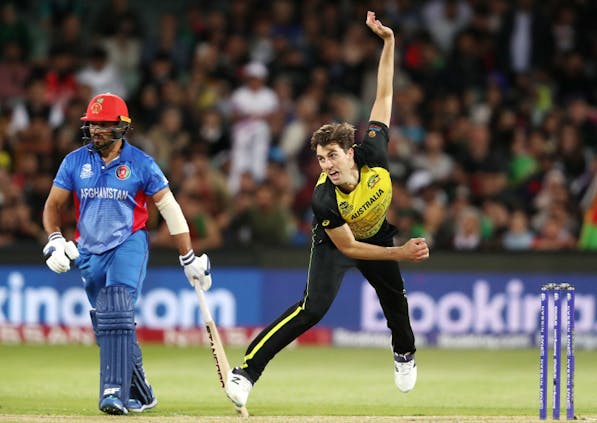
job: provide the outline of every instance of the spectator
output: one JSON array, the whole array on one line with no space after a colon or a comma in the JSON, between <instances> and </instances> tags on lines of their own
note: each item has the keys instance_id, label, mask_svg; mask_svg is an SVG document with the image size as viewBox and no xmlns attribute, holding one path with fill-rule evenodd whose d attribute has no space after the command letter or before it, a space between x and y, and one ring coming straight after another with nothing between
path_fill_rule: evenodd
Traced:
<instances>
[{"instance_id":1,"label":"spectator","mask_svg":"<svg viewBox=\"0 0 597 423\"><path fill-rule=\"evenodd\" d=\"M265 178L268 153L270 145L271 131L268 120L278 107L278 100L274 91L265 85L268 73L267 68L259 62L253 62L246 65L243 71L245 79L245 83L234 91L231 98L232 118L234 123L232 135L231 168L230 173L229 186L232 193L238 192L240 175L248 170L259 183Z\"/></svg>"},{"instance_id":2,"label":"spectator","mask_svg":"<svg viewBox=\"0 0 597 423\"><path fill-rule=\"evenodd\" d=\"M41 0L37 2L37 14L42 24L52 36L60 31L61 26L72 16L80 18L88 11L83 3L75 0Z\"/></svg>"},{"instance_id":3,"label":"spectator","mask_svg":"<svg viewBox=\"0 0 597 423\"><path fill-rule=\"evenodd\" d=\"M413 229L410 233L410 237L423 237L431 248L445 244L445 232L443 227L446 211L445 206L437 202L430 203L423 211L421 224L414 225Z\"/></svg>"},{"instance_id":4,"label":"spectator","mask_svg":"<svg viewBox=\"0 0 597 423\"><path fill-rule=\"evenodd\" d=\"M31 43L31 35L30 30L24 20L19 16L16 8L12 1L4 1L0 7L0 58L4 58L6 45L15 42L18 44L25 58L29 58L32 46Z\"/></svg>"},{"instance_id":5,"label":"spectator","mask_svg":"<svg viewBox=\"0 0 597 423\"><path fill-rule=\"evenodd\" d=\"M547 19L533 0L517 0L515 5L504 17L497 40L497 56L500 60L502 70L516 74L527 73L535 69L544 68L548 65L551 57L551 49L553 45L552 36Z\"/></svg>"},{"instance_id":6,"label":"spectator","mask_svg":"<svg viewBox=\"0 0 597 423\"><path fill-rule=\"evenodd\" d=\"M595 76L591 74L588 70L590 66L586 58L577 51L572 51L563 55L562 61L558 64L554 73L558 81L557 98L560 101L566 101L572 98L583 97L591 98L595 102Z\"/></svg>"},{"instance_id":7,"label":"spectator","mask_svg":"<svg viewBox=\"0 0 597 423\"><path fill-rule=\"evenodd\" d=\"M300 181L305 178L299 168L299 159L302 152L303 154L308 147L307 141L312 133L319 125L317 114L318 110L318 105L315 99L309 95L304 95L296 100L296 112L292 119L285 126L279 141L279 146L286 160L293 181Z\"/></svg>"},{"instance_id":8,"label":"spectator","mask_svg":"<svg viewBox=\"0 0 597 423\"><path fill-rule=\"evenodd\" d=\"M138 9L128 0L110 0L101 4L48 0L26 5L9 0L0 6L0 165L20 184L24 179L22 169L35 162L38 175L27 172L24 195L35 221L37 192L47 185L47 170L55 171L60 157L78 145L79 119L75 110L97 90L121 91L127 95L136 123L131 142L153 152L154 128L166 109L175 108L181 116L180 128L160 137L177 141L181 135L188 140L163 157L173 187L180 189L195 180L196 154L203 151L222 176L239 181L234 203L253 203L254 184L279 176L293 187L277 200L289 204L303 240L310 239L311 193L320 171L305 160L306 137L324 121L350 120L362 131L376 76L373 61L378 46L353 19L362 4L354 2L328 3L284 1L254 9L255 2L228 1L211 8L199 7L188 0L164 4L159 16L151 6ZM399 56L403 69L396 75L393 122L388 148L390 173L400 187L420 168L432 173L432 184L409 195L418 212L411 213L407 206L391 211L406 233L423 233L435 216L443 215L433 248L454 248L452 240L461 209L471 206L481 207L481 249L504 248L499 236L505 228L493 228L484 204L500 210L513 206L524 211L532 231L539 232L554 217L578 243L578 248L589 248L586 236L592 202L593 157L597 152L597 86L593 69L597 67L593 2L540 2L533 0L470 2L463 0L390 1L383 13L400 29ZM278 102L260 121L270 143L260 151L252 142L248 153L258 153L258 160L243 152L242 158L258 169L257 174L248 165L237 171L233 165L233 142L245 122L238 120L236 95L250 85L242 71L248 61L266 64ZM107 63L121 75L115 78L82 62L96 45L105 49ZM242 211L227 206L215 215L208 211L224 234ZM281 149L284 163L264 163ZM149 64L140 61L141 45L145 45ZM71 76L93 75L82 84ZM268 77L261 77L261 87L268 91ZM560 172L560 182L551 180L553 172ZM249 112L257 101L249 100ZM144 25L152 30L145 37ZM88 25L82 31L82 17ZM104 81L109 87L97 88Z\"/></svg>"},{"instance_id":9,"label":"spectator","mask_svg":"<svg viewBox=\"0 0 597 423\"><path fill-rule=\"evenodd\" d=\"M404 184L395 179L392 182L392 197L388 217L388 221L397 227L398 232L394 237L396 244L402 244L414 236L416 226L420 224L422 218L419 211L415 208L415 204L413 196L410 191Z\"/></svg>"},{"instance_id":10,"label":"spectator","mask_svg":"<svg viewBox=\"0 0 597 423\"><path fill-rule=\"evenodd\" d=\"M199 138L201 143L207 148L208 154L216 163L221 164L227 160L230 152L230 145L231 143L229 130L223 116L216 109L212 108L204 111L201 115L201 120L199 128Z\"/></svg>"},{"instance_id":11,"label":"spectator","mask_svg":"<svg viewBox=\"0 0 597 423\"><path fill-rule=\"evenodd\" d=\"M503 158L496 150L491 148L491 143L489 130L486 125L474 125L469 132L467 150L462 160L463 166L469 177L469 186L473 195L478 199L498 195L506 188L507 182L507 174L506 163Z\"/></svg>"},{"instance_id":12,"label":"spectator","mask_svg":"<svg viewBox=\"0 0 597 423\"><path fill-rule=\"evenodd\" d=\"M581 97L572 98L567 105L567 116L573 126L577 128L578 134L577 134L581 139L581 143L585 149L593 155L597 154L597 109L595 106L591 106L585 98Z\"/></svg>"},{"instance_id":13,"label":"spectator","mask_svg":"<svg viewBox=\"0 0 597 423\"><path fill-rule=\"evenodd\" d=\"M454 38L459 31L464 28L471 18L472 12L467 2L460 0L448 0L442 1L438 0L434 0L426 3L423 8L423 15L425 22L434 42L446 53L451 51Z\"/></svg>"},{"instance_id":14,"label":"spectator","mask_svg":"<svg viewBox=\"0 0 597 423\"><path fill-rule=\"evenodd\" d=\"M94 33L104 37L109 37L117 33L122 22L127 21L131 27L131 33L136 37L141 37L145 34L141 17L143 16L140 10L131 7L128 0L110 0L103 3L102 7L95 14L96 19L92 26Z\"/></svg>"},{"instance_id":15,"label":"spectator","mask_svg":"<svg viewBox=\"0 0 597 423\"><path fill-rule=\"evenodd\" d=\"M457 218L455 232L453 238L453 247L457 250L479 250L482 245L481 216L478 210L473 207L469 207L461 211Z\"/></svg>"},{"instance_id":16,"label":"spectator","mask_svg":"<svg viewBox=\"0 0 597 423\"><path fill-rule=\"evenodd\" d=\"M462 92L468 89L472 89L477 90L485 84L485 69L486 63L483 62L482 40L479 33L471 29L460 32L455 38L455 44L449 59L446 69L446 81L448 89L458 92Z\"/></svg>"},{"instance_id":17,"label":"spectator","mask_svg":"<svg viewBox=\"0 0 597 423\"><path fill-rule=\"evenodd\" d=\"M44 80L36 76L32 76L26 85L26 96L13 107L8 128L8 135L14 136L28 128L34 116L38 116L47 120L51 128L54 129L62 124L64 117L61 104L55 103L49 103L48 98L47 87Z\"/></svg>"},{"instance_id":18,"label":"spectator","mask_svg":"<svg viewBox=\"0 0 597 423\"><path fill-rule=\"evenodd\" d=\"M22 198L14 203L4 204L0 209L0 246L8 246L18 241L22 242L25 241L40 243L44 241L44 236L43 231L37 221L32 219L30 208Z\"/></svg>"},{"instance_id":19,"label":"spectator","mask_svg":"<svg viewBox=\"0 0 597 423\"><path fill-rule=\"evenodd\" d=\"M191 138L189 133L183 129L183 118L181 110L175 106L167 106L160 114L158 121L151 127L147 133L147 139L148 143L146 147L147 152L152 155L158 164L165 172L169 172L169 159L174 153L182 152L185 148L190 146Z\"/></svg>"},{"instance_id":20,"label":"spectator","mask_svg":"<svg viewBox=\"0 0 597 423\"><path fill-rule=\"evenodd\" d=\"M196 148L192 153L190 162L187 160L187 170L188 174L194 181L192 184L186 181L181 184L181 190L190 192L193 195L201 197L204 201L206 211L210 214L216 223L220 230L224 230L229 221L229 210L231 206L232 200L231 196L228 190L225 176L221 171L210 163L210 159L200 148ZM251 183L247 190L252 191L253 187Z\"/></svg>"},{"instance_id":21,"label":"spectator","mask_svg":"<svg viewBox=\"0 0 597 423\"><path fill-rule=\"evenodd\" d=\"M430 173L431 178L434 182L442 184L446 183L452 174L454 164L452 158L444 152L444 139L442 133L435 131L426 133L425 137L423 151L415 155L413 159L413 164L415 168L425 170Z\"/></svg>"},{"instance_id":22,"label":"spectator","mask_svg":"<svg viewBox=\"0 0 597 423\"><path fill-rule=\"evenodd\" d=\"M189 74L189 79L187 85L188 100L192 109L199 113L213 108L221 113L225 113L228 109L222 105L226 104L229 96L229 81L233 79L228 73L228 70L219 54L217 47L208 43L201 43L196 49Z\"/></svg>"},{"instance_id":23,"label":"spectator","mask_svg":"<svg viewBox=\"0 0 597 423\"><path fill-rule=\"evenodd\" d=\"M291 175L288 170L286 160L282 152L279 148L275 147L270 149L270 153L268 159L265 182L271 186L274 192L274 198L284 207L291 208L295 195L295 187L292 180Z\"/></svg>"},{"instance_id":24,"label":"spectator","mask_svg":"<svg viewBox=\"0 0 597 423\"><path fill-rule=\"evenodd\" d=\"M53 45L60 45L74 57L76 66L80 65L79 59L80 60L86 57L89 43L89 39L86 33L82 29L82 14L75 10L60 17L60 25L54 30L51 38ZM73 8L77 8L77 6L73 4ZM72 2L76 3L80 2Z\"/></svg>"},{"instance_id":25,"label":"spectator","mask_svg":"<svg viewBox=\"0 0 597 423\"><path fill-rule=\"evenodd\" d=\"M52 135L52 130L46 116L42 114L33 114L29 124L26 128L18 133L12 140L12 150L14 157L15 167L14 171L16 172L18 168L17 164L22 160L26 161L33 160L38 163L36 166L41 171L49 172L53 169L54 161L53 163L55 148Z\"/></svg>"},{"instance_id":26,"label":"spectator","mask_svg":"<svg viewBox=\"0 0 597 423\"><path fill-rule=\"evenodd\" d=\"M531 139L536 140L542 144L542 134L537 130L527 137L527 134L522 130L516 130L512 144L510 158L508 165L508 175L509 183L513 186L518 186L534 173L535 173L538 167L538 162L536 154L541 152L534 152L531 143Z\"/></svg>"},{"instance_id":27,"label":"spectator","mask_svg":"<svg viewBox=\"0 0 597 423\"><path fill-rule=\"evenodd\" d=\"M584 146L577 127L566 122L561 125L560 130L557 151L558 163L566 176L572 183L582 176L587 171L589 160L588 154L590 150Z\"/></svg>"},{"instance_id":28,"label":"spectator","mask_svg":"<svg viewBox=\"0 0 597 423\"><path fill-rule=\"evenodd\" d=\"M45 80L47 87L47 93L49 100L52 104L57 104L63 107L75 96L77 90L76 67L76 61L75 52L71 51L68 46L61 44L55 44L50 50L50 57L49 66L45 75Z\"/></svg>"},{"instance_id":29,"label":"spectator","mask_svg":"<svg viewBox=\"0 0 597 423\"><path fill-rule=\"evenodd\" d=\"M17 242L27 241L37 243L43 242L43 231L36 218L32 213L31 208L24 195L23 191L24 181L15 181L14 176L11 176L7 170L0 167L0 246L3 247L9 246ZM31 166L28 170L35 170Z\"/></svg>"},{"instance_id":30,"label":"spectator","mask_svg":"<svg viewBox=\"0 0 597 423\"><path fill-rule=\"evenodd\" d=\"M272 22L268 15L261 15L256 18L252 30L253 35L250 44L250 55L251 61L262 62L260 63L269 64L274 58L274 43L272 35Z\"/></svg>"},{"instance_id":31,"label":"spectator","mask_svg":"<svg viewBox=\"0 0 597 423\"><path fill-rule=\"evenodd\" d=\"M191 46L188 42L189 40L183 37L179 30L180 26L175 15L171 13L164 13L159 18L159 25L157 31L157 37L152 37L146 38L142 48L141 59L141 63L146 66L152 62L159 53L166 52L172 62L177 73L186 73L191 56Z\"/></svg>"},{"instance_id":32,"label":"spectator","mask_svg":"<svg viewBox=\"0 0 597 423\"><path fill-rule=\"evenodd\" d=\"M223 238L220 229L210 214L208 213L205 200L187 191L183 191L176 196L178 200L185 217L189 225L190 234L192 238L192 246L193 250L209 251L222 245ZM153 246L168 248L172 248L172 243L166 222L162 222L159 227L152 235L151 242Z\"/></svg>"},{"instance_id":33,"label":"spectator","mask_svg":"<svg viewBox=\"0 0 597 423\"><path fill-rule=\"evenodd\" d=\"M120 96L126 98L128 93L121 74L117 67L110 61L106 49L100 46L95 46L89 53L87 65L80 70L77 75L78 84L87 85L91 88L91 94L94 96L100 93L109 92Z\"/></svg>"},{"instance_id":34,"label":"spectator","mask_svg":"<svg viewBox=\"0 0 597 423\"><path fill-rule=\"evenodd\" d=\"M587 186L580 201L581 210L583 217L578 247L583 250L597 250L597 156L594 156L591 165L590 181Z\"/></svg>"},{"instance_id":35,"label":"spectator","mask_svg":"<svg viewBox=\"0 0 597 423\"><path fill-rule=\"evenodd\" d=\"M54 163L58 163L61 157L63 157L71 151L81 146L81 123L80 119L81 115L80 111L85 107L85 103L77 98L74 98L65 105L65 119L62 125L56 129L55 136ZM55 165L51 172L53 174L58 170Z\"/></svg>"},{"instance_id":36,"label":"spectator","mask_svg":"<svg viewBox=\"0 0 597 423\"><path fill-rule=\"evenodd\" d=\"M573 248L577 242L570 231L564 227L560 226L560 222L554 217L548 217L534 239L532 244L533 250L542 251L550 251L565 250Z\"/></svg>"},{"instance_id":37,"label":"spectator","mask_svg":"<svg viewBox=\"0 0 597 423\"><path fill-rule=\"evenodd\" d=\"M26 82L28 81L31 70L31 64L25 60L22 49L19 43L15 41L11 41L4 44L3 56L0 60L0 109L6 108L10 110L17 102L25 97L26 89Z\"/></svg>"},{"instance_id":38,"label":"spectator","mask_svg":"<svg viewBox=\"0 0 597 423\"><path fill-rule=\"evenodd\" d=\"M567 197L566 190L566 181L564 173L560 170L555 168L546 173L543 179L541 188L538 192L533 201L533 206L538 212L545 211L553 204L558 201L560 201Z\"/></svg>"},{"instance_id":39,"label":"spectator","mask_svg":"<svg viewBox=\"0 0 597 423\"><path fill-rule=\"evenodd\" d=\"M506 250L513 251L524 251L532 249L535 236L529 225L528 218L524 210L520 209L516 209L511 212L508 228L502 238L502 245Z\"/></svg>"},{"instance_id":40,"label":"spectator","mask_svg":"<svg viewBox=\"0 0 597 423\"><path fill-rule=\"evenodd\" d=\"M120 22L117 31L113 35L105 37L102 41L101 44L107 53L108 61L115 66L122 77L126 92L131 93L136 92L140 82L141 74L140 68L142 47L140 39L134 33L134 23L130 20L124 20Z\"/></svg>"},{"instance_id":41,"label":"spectator","mask_svg":"<svg viewBox=\"0 0 597 423\"><path fill-rule=\"evenodd\" d=\"M267 182L258 186L255 192L253 204L241 212L237 214L231 225L232 230L236 232L237 241L243 243L249 243L260 246L265 247L288 245L294 234L295 226L289 209L275 200L275 192Z\"/></svg>"},{"instance_id":42,"label":"spectator","mask_svg":"<svg viewBox=\"0 0 597 423\"><path fill-rule=\"evenodd\" d=\"M497 197L491 197L484 200L481 205L481 226L482 236L484 243L484 247L490 249L495 249L500 247L503 234L507 231L511 217L505 201L504 201Z\"/></svg>"}]
</instances>

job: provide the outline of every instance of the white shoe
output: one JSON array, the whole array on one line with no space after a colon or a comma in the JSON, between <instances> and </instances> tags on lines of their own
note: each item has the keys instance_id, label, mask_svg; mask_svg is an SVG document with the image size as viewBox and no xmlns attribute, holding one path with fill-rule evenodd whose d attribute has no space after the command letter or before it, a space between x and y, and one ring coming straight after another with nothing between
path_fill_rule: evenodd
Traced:
<instances>
[{"instance_id":1,"label":"white shoe","mask_svg":"<svg viewBox=\"0 0 597 423\"><path fill-rule=\"evenodd\" d=\"M236 367L228 372L225 390L228 397L237 407L242 407L246 405L249 395L253 385L243 370Z\"/></svg>"},{"instance_id":2,"label":"white shoe","mask_svg":"<svg viewBox=\"0 0 597 423\"><path fill-rule=\"evenodd\" d=\"M414 358L414 354L406 353L408 354L398 354L394 353L394 369L395 383L399 390L405 393L411 391L415 386L417 379L417 369L416 362Z\"/></svg>"}]
</instances>

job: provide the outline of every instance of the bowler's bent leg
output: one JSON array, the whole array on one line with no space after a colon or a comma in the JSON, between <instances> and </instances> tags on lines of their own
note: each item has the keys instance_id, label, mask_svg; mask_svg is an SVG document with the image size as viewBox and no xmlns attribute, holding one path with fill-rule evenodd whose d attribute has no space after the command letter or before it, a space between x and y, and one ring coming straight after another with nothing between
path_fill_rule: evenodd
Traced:
<instances>
[{"instance_id":1,"label":"bowler's bent leg","mask_svg":"<svg viewBox=\"0 0 597 423\"><path fill-rule=\"evenodd\" d=\"M268 362L282 349L321 320L327 312L336 296L346 271L355 264L353 260L346 257L330 244L321 244L312 247L308 276L308 280L302 300L289 308L268 326L250 343L244 358L244 363L240 366L248 375L253 383L259 379Z\"/></svg>"}]
</instances>

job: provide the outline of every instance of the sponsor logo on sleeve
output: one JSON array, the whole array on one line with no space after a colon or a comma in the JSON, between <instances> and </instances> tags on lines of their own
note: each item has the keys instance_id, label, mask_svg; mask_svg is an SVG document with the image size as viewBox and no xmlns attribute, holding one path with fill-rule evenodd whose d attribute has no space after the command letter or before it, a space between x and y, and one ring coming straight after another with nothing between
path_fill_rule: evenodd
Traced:
<instances>
[{"instance_id":1,"label":"sponsor logo on sleeve","mask_svg":"<svg viewBox=\"0 0 597 423\"><path fill-rule=\"evenodd\" d=\"M374 124L370 124L368 128L368 136L370 137L374 137L378 134L377 133L381 131L382 127L378 125Z\"/></svg>"}]
</instances>

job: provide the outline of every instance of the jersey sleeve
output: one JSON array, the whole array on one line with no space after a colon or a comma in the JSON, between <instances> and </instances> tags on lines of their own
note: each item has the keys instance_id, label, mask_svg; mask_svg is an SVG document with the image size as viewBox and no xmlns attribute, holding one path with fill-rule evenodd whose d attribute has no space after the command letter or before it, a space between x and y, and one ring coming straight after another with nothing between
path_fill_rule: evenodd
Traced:
<instances>
[{"instance_id":1,"label":"jersey sleeve","mask_svg":"<svg viewBox=\"0 0 597 423\"><path fill-rule=\"evenodd\" d=\"M146 195L151 196L160 191L168 186L168 181L166 177L160 168L157 164L152 158L148 156L148 163L146 168L145 183L143 190Z\"/></svg>"},{"instance_id":2,"label":"jersey sleeve","mask_svg":"<svg viewBox=\"0 0 597 423\"><path fill-rule=\"evenodd\" d=\"M356 149L355 147L356 159L361 164L365 164L371 167L382 167L388 170L388 155L387 151L389 139L389 128L383 123L375 121L370 121L368 124L364 139Z\"/></svg>"},{"instance_id":3,"label":"jersey sleeve","mask_svg":"<svg viewBox=\"0 0 597 423\"><path fill-rule=\"evenodd\" d=\"M72 166L68 155L62 162L60 166L54 179L53 184L58 187L69 191L73 191L74 189L72 174Z\"/></svg>"},{"instance_id":4,"label":"jersey sleeve","mask_svg":"<svg viewBox=\"0 0 597 423\"><path fill-rule=\"evenodd\" d=\"M335 199L335 195L325 183L321 183L316 186L313 194L312 205L314 216L319 225L324 229L331 229L342 226L345 222L345 221L340 214L337 203Z\"/></svg>"}]
</instances>

